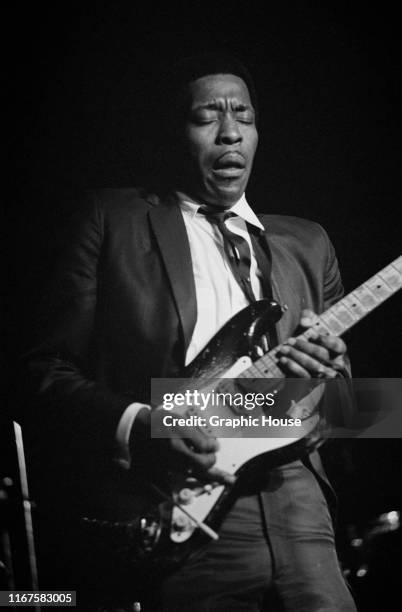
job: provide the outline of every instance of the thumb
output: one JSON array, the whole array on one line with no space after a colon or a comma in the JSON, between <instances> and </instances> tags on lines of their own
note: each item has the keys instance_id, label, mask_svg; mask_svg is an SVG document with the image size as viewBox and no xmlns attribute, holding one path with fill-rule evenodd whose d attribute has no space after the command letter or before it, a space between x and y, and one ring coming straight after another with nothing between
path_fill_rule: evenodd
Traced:
<instances>
[{"instance_id":1,"label":"thumb","mask_svg":"<svg viewBox=\"0 0 402 612\"><path fill-rule=\"evenodd\" d=\"M310 327L314 325L318 319L318 317L312 310L308 309L303 309L301 313L300 325L306 328Z\"/></svg>"}]
</instances>

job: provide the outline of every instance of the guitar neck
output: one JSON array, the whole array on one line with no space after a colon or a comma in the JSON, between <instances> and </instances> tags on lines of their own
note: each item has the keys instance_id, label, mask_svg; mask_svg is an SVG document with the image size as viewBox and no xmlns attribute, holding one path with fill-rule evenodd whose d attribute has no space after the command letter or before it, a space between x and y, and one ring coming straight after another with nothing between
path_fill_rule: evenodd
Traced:
<instances>
[{"instance_id":1,"label":"guitar neck","mask_svg":"<svg viewBox=\"0 0 402 612\"><path fill-rule=\"evenodd\" d=\"M340 336L361 320L365 316L390 297L397 291L402 288L402 255L394 261L342 299L318 317L315 324L300 336L308 339L316 331L323 335L333 335ZM276 347L252 364L246 371L242 372L242 378L264 378L268 377L283 378L284 374L277 364L277 354L280 347Z\"/></svg>"}]
</instances>

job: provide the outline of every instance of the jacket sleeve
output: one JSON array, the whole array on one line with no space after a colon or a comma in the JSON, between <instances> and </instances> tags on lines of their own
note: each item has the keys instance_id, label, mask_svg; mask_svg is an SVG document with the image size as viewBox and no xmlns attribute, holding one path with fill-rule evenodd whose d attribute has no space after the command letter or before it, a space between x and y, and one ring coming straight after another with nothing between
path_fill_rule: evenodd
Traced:
<instances>
[{"instance_id":1,"label":"jacket sleeve","mask_svg":"<svg viewBox=\"0 0 402 612\"><path fill-rule=\"evenodd\" d=\"M323 237L325 253L324 288L323 286L324 304L324 312L344 296L344 289L337 259L334 247L325 230L319 225Z\"/></svg>"},{"instance_id":2,"label":"jacket sleeve","mask_svg":"<svg viewBox=\"0 0 402 612\"><path fill-rule=\"evenodd\" d=\"M40 325L39 341L34 349L24 356L23 365L26 375L28 393L24 402L29 408L29 412L25 411L24 418L42 424L50 436L71 436L90 446L97 446L104 451L113 450L114 436L121 416L125 409L135 398L114 392L105 385L95 381L91 367L91 353L99 287L99 272L103 241L103 214L96 200L96 194L89 194L74 219L71 229L67 232L60 264L56 267L56 273L41 307L43 312Z\"/></svg>"}]
</instances>

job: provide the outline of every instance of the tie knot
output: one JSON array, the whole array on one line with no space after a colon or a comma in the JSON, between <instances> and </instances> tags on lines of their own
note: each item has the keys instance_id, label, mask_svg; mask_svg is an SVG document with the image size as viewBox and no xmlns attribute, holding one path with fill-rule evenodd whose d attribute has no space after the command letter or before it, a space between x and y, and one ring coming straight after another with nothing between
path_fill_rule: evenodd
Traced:
<instances>
[{"instance_id":1,"label":"tie knot","mask_svg":"<svg viewBox=\"0 0 402 612\"><path fill-rule=\"evenodd\" d=\"M252 289L250 277L251 257L251 253L249 245L245 238L232 231L225 225L224 221L231 217L238 217L234 212L218 210L204 207L206 208L199 208L198 212L204 215L210 222L216 225L222 236L224 249L228 258L228 261L236 280L243 292L250 302L256 300Z\"/></svg>"},{"instance_id":2,"label":"tie knot","mask_svg":"<svg viewBox=\"0 0 402 612\"><path fill-rule=\"evenodd\" d=\"M208 218L209 221L218 224L218 225L223 224L226 219L237 216L236 214L230 211L220 211L215 209L207 208L198 208L198 212Z\"/></svg>"}]
</instances>

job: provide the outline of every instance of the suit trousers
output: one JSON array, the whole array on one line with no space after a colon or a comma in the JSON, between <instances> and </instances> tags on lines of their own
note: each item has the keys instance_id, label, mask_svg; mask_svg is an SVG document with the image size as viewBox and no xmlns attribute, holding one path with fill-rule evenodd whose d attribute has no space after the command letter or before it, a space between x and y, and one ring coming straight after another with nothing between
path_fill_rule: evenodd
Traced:
<instances>
[{"instance_id":1,"label":"suit trousers","mask_svg":"<svg viewBox=\"0 0 402 612\"><path fill-rule=\"evenodd\" d=\"M163 612L185 611L198 612L281 612L351 612L357 610L341 572L336 553L333 526L326 501L316 477L301 461L296 461L269 471L266 482L261 492L239 497L221 526L219 540L210 542L190 559L184 566L163 583Z\"/></svg>"}]
</instances>

